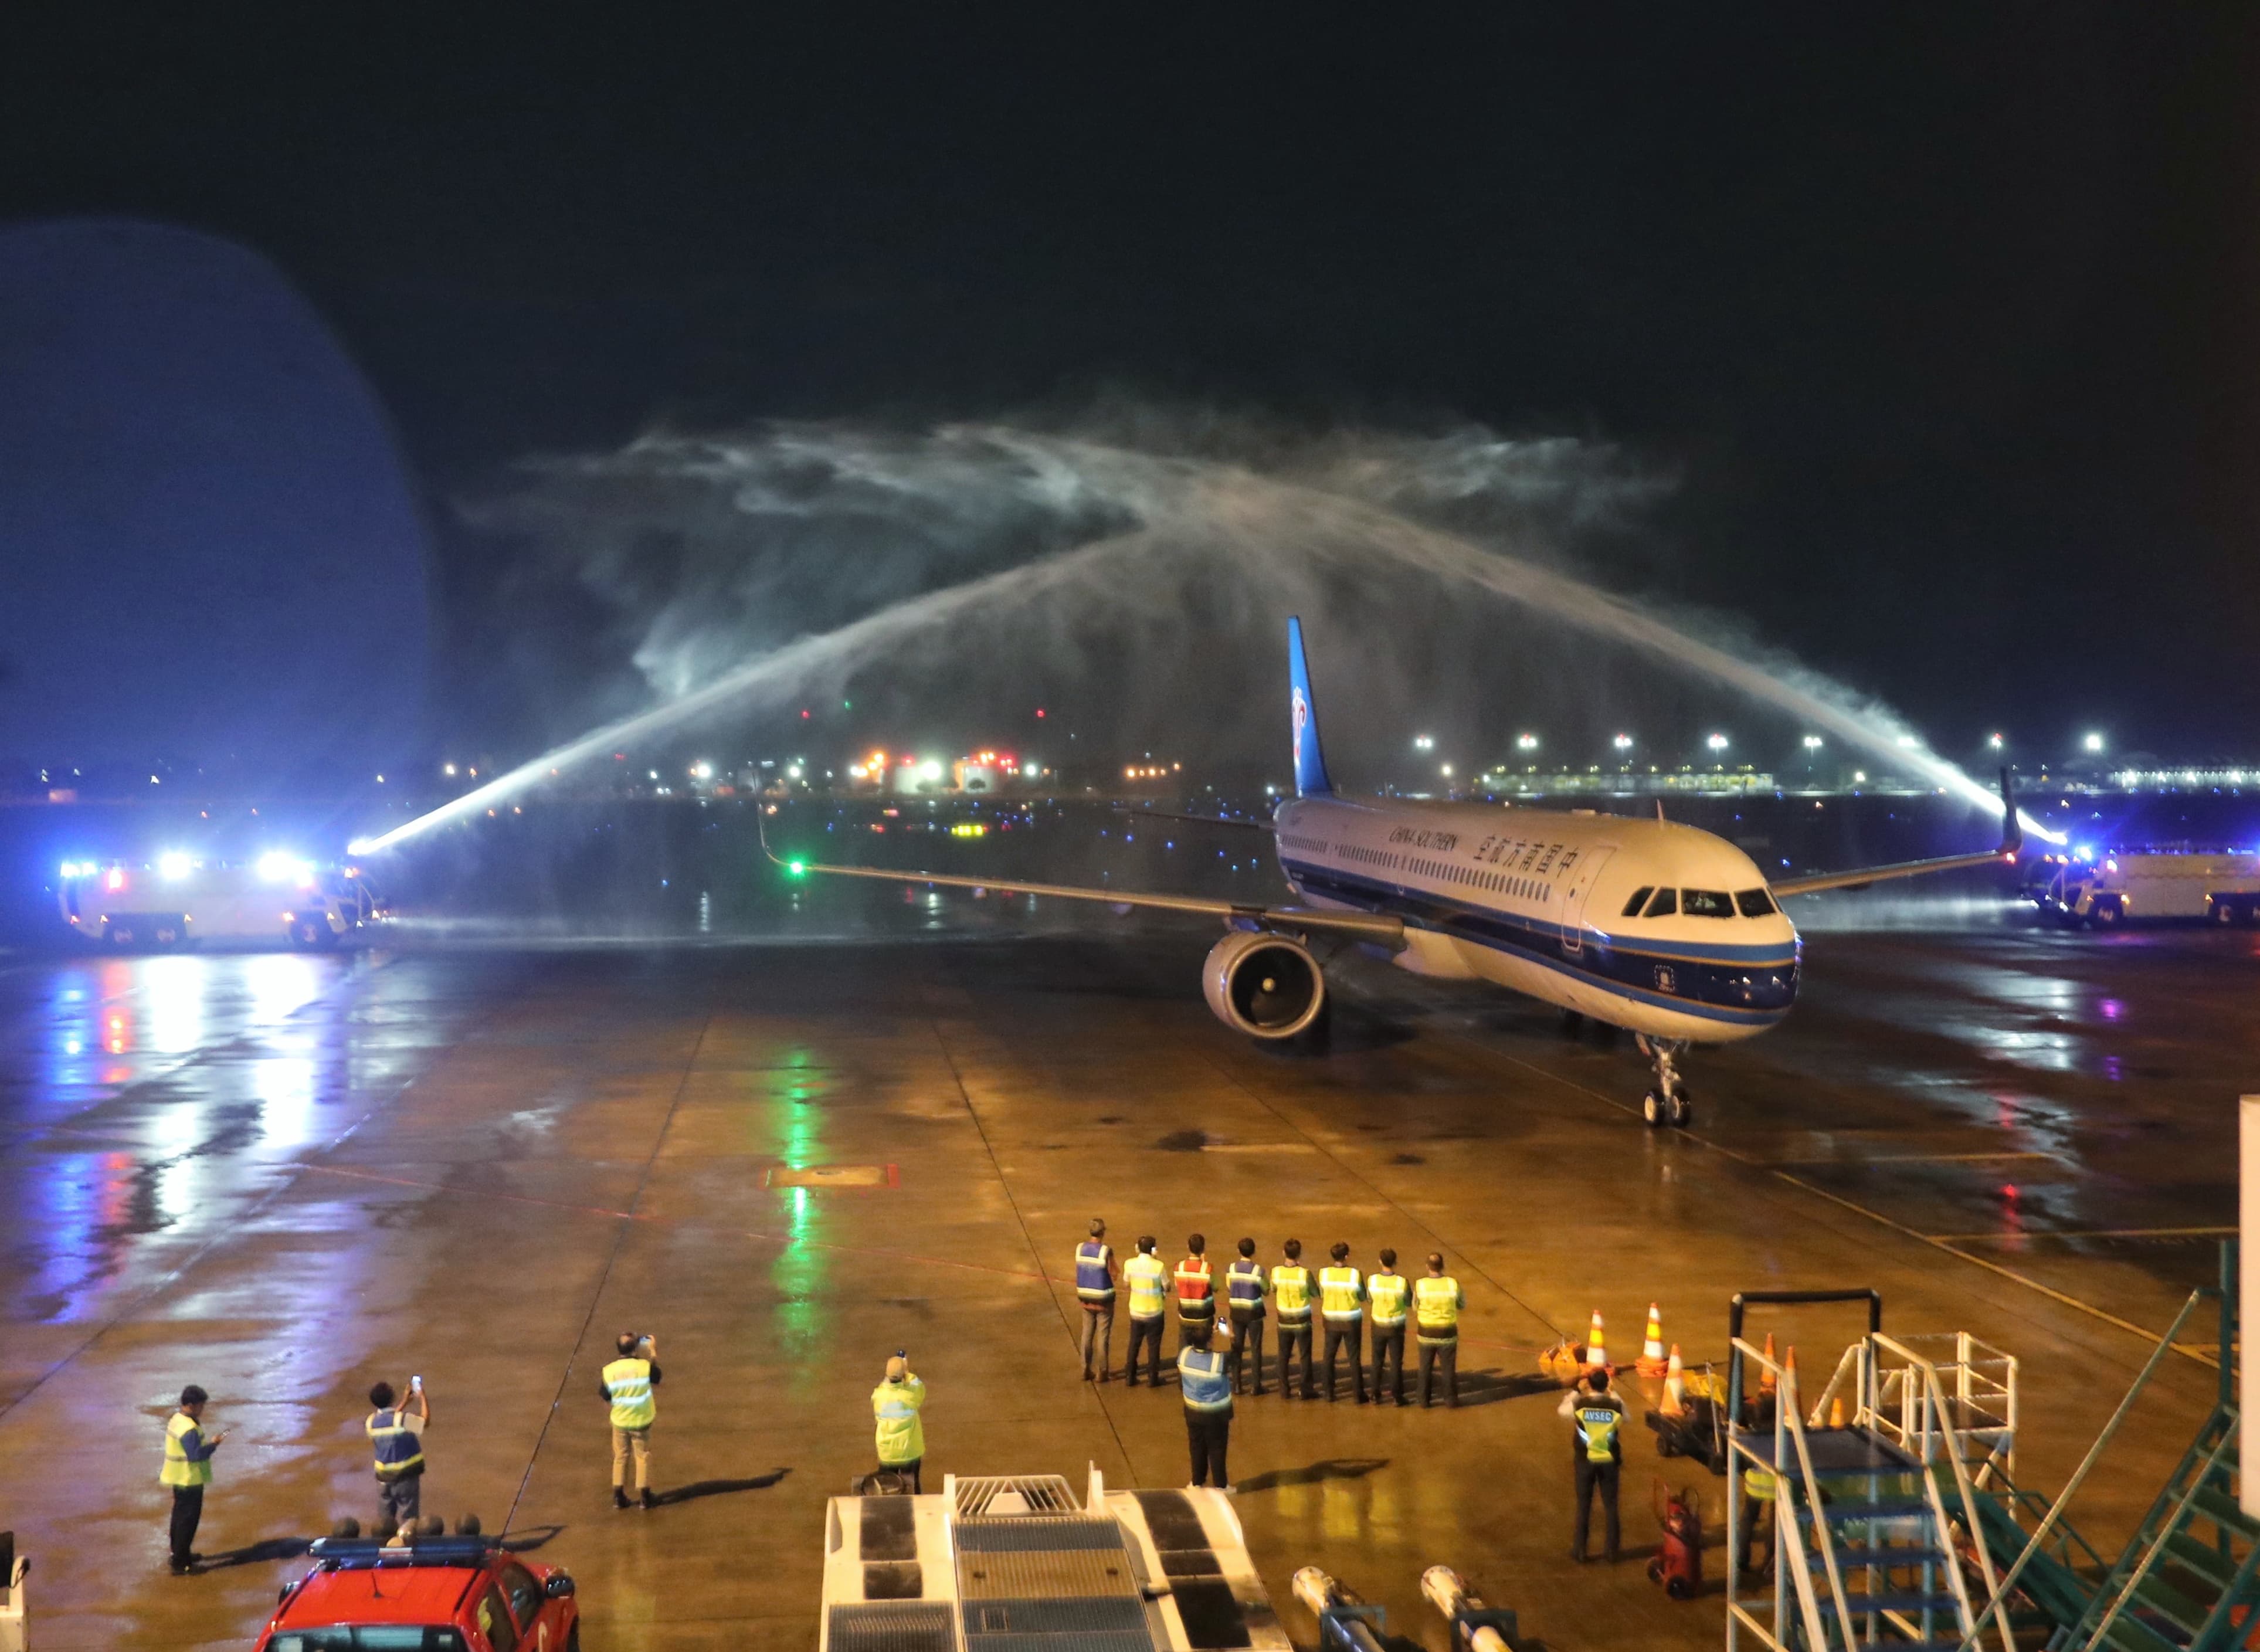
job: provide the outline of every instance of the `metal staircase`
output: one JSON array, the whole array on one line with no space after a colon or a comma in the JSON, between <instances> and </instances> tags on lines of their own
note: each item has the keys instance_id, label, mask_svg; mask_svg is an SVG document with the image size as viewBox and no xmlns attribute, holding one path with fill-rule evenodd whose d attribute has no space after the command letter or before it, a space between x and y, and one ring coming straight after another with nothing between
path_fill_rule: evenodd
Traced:
<instances>
[{"instance_id":1,"label":"metal staircase","mask_svg":"<svg viewBox=\"0 0 2260 1652\"><path fill-rule=\"evenodd\" d=\"M1741 1395L1744 1371L1753 1368L1777 1393L1770 1418L1736 1424L1728 1434L1734 1490L1751 1473L1773 1477L1775 1577L1770 1598L1743 1598L1738 1570L1729 1568L1727 1644L1732 1652L1743 1631L1777 1652L1905 1645L1945 1652L1976 1638L1978 1620L1956 1551L1954 1528L1976 1527L1979 1496L1967 1459L1977 1449L1985 1466L2005 1455L2013 1441L2006 1420L1958 1378L1951 1393L1935 1365L1909 1346L1875 1332L1850 1348L1810 1417L1805 1412L1795 1369L1735 1336L1728 1394ZM1845 1426L1820 1427L1849 1378L1855 1404ZM1741 1542L1741 1498L1729 1496L1729 1553ZM1988 1595L1997 1584L1990 1555L1980 1545L1976 1551ZM2015 1652L2009 1626L1999 1627L2002 1652ZM2013 1394L2013 1361L2006 1389Z\"/></svg>"}]
</instances>

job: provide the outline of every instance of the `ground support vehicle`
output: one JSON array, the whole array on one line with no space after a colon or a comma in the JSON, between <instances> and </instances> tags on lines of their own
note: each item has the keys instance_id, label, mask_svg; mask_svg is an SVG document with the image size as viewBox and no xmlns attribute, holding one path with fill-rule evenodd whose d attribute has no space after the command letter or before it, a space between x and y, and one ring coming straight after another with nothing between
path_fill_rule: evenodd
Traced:
<instances>
[{"instance_id":1,"label":"ground support vehicle","mask_svg":"<svg viewBox=\"0 0 2260 1652\"><path fill-rule=\"evenodd\" d=\"M2088 858L2050 855L2035 862L2027 876L2026 893L2042 912L2065 922L2110 929L2139 919L2201 919L2221 925L2249 925L2260 920L2260 854L2175 849L2113 851Z\"/></svg>"},{"instance_id":2,"label":"ground support vehicle","mask_svg":"<svg viewBox=\"0 0 2260 1652\"><path fill-rule=\"evenodd\" d=\"M283 1590L276 1611L260 1635L254 1652L579 1652L578 1606L569 1574L509 1552L499 1539L480 1536L430 1536L403 1542L328 1537L311 1545L313 1570Z\"/></svg>"}]
</instances>

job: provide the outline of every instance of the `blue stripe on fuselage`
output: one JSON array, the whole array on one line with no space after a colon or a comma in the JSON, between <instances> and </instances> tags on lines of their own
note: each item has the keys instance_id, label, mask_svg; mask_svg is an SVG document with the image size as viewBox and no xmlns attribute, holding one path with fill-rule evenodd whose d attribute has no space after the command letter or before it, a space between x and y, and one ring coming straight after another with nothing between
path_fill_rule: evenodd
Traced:
<instances>
[{"instance_id":1,"label":"blue stripe on fuselage","mask_svg":"<svg viewBox=\"0 0 2260 1652\"><path fill-rule=\"evenodd\" d=\"M1281 866L1301 887L1362 909L1398 916L1417 927L1505 952L1634 1001L1696 1017L1743 1026L1767 1026L1786 1015L1794 997L1795 948L1772 946L1702 948L1685 943L1649 943L1627 948L1598 931L1581 928L1579 950L1570 952L1562 942L1563 926L1334 869L1313 866L1282 855ZM1674 990L1656 990L1657 956L1667 958ZM1705 990L1741 998L1736 1003L1707 995Z\"/></svg>"}]
</instances>

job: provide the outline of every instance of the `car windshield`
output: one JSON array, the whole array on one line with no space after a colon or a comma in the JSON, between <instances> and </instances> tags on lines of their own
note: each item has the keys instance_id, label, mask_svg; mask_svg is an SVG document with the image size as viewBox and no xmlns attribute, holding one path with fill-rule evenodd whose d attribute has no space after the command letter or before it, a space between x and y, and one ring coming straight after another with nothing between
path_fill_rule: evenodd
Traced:
<instances>
[{"instance_id":1,"label":"car windshield","mask_svg":"<svg viewBox=\"0 0 2260 1652\"><path fill-rule=\"evenodd\" d=\"M268 1643L267 1652L465 1652L463 1641L456 1629L446 1626L368 1625L297 1629L275 1634Z\"/></svg>"},{"instance_id":2,"label":"car windshield","mask_svg":"<svg viewBox=\"0 0 2260 1652\"><path fill-rule=\"evenodd\" d=\"M1684 915L1729 919L1734 915L1734 903L1726 892L1684 888L1681 892L1681 910Z\"/></svg>"},{"instance_id":3,"label":"car windshield","mask_svg":"<svg viewBox=\"0 0 2260 1652\"><path fill-rule=\"evenodd\" d=\"M1734 898L1741 915L1746 918L1761 918L1775 911L1774 904L1767 890L1760 888L1736 892Z\"/></svg>"}]
</instances>

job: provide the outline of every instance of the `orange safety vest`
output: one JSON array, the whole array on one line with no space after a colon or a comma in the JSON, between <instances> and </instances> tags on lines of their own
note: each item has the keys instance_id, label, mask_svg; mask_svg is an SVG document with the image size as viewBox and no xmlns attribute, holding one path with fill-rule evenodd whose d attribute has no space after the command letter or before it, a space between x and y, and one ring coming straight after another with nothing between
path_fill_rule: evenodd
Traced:
<instances>
[{"instance_id":1,"label":"orange safety vest","mask_svg":"<svg viewBox=\"0 0 2260 1652\"><path fill-rule=\"evenodd\" d=\"M1177 1264L1174 1275L1179 1316L1185 1319L1214 1319L1214 1306L1211 1266L1205 1256L1188 1256Z\"/></svg>"}]
</instances>

